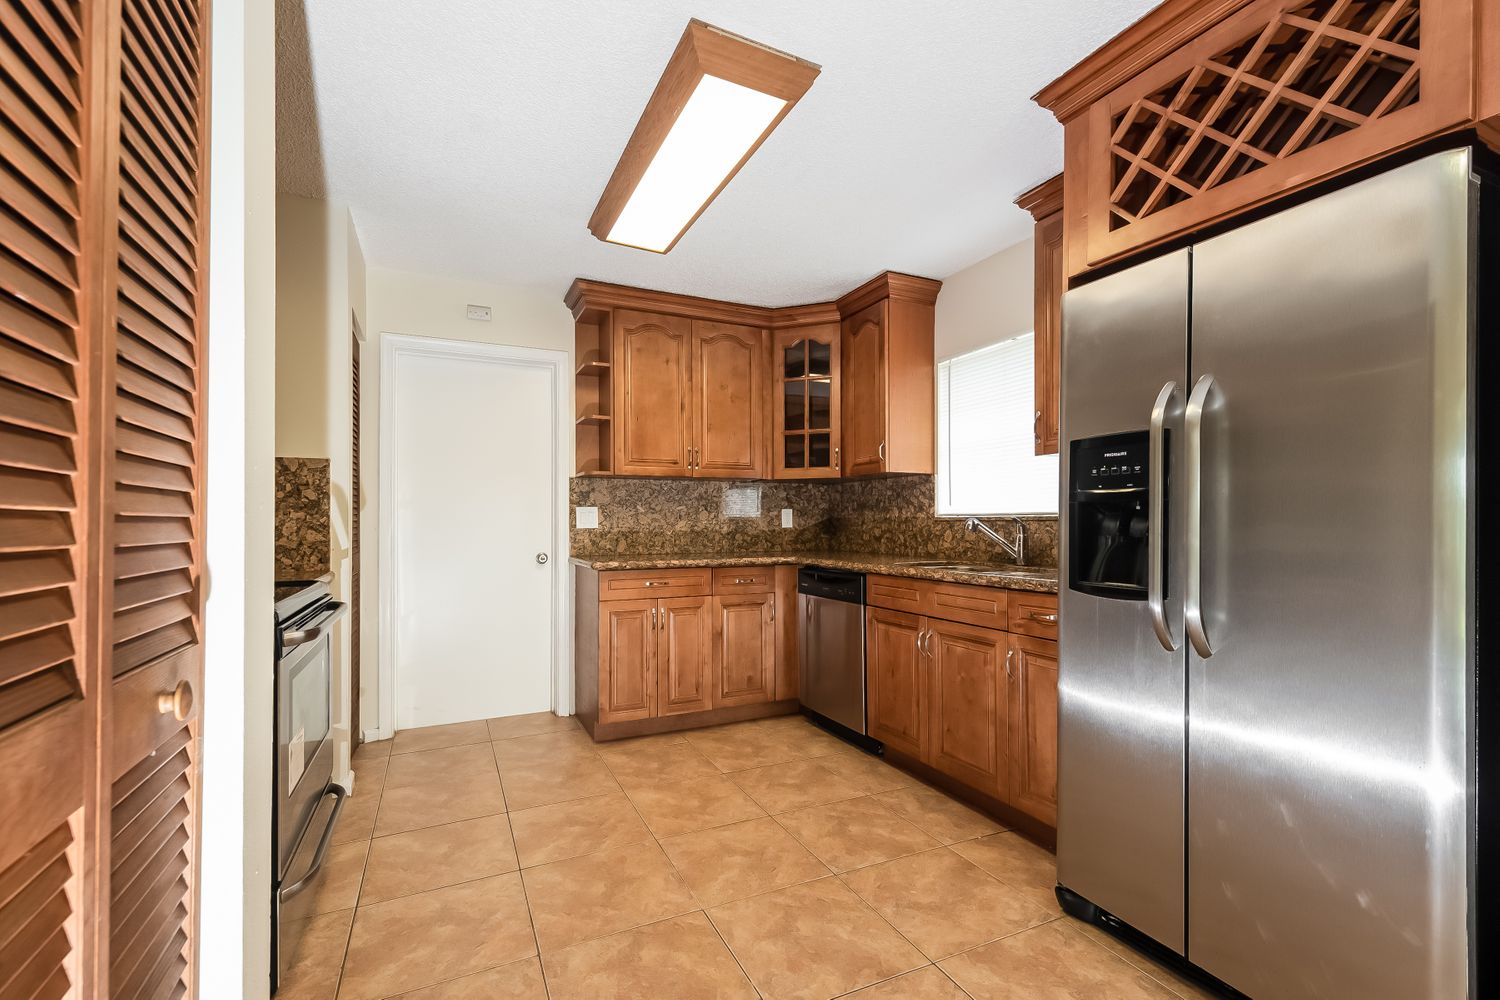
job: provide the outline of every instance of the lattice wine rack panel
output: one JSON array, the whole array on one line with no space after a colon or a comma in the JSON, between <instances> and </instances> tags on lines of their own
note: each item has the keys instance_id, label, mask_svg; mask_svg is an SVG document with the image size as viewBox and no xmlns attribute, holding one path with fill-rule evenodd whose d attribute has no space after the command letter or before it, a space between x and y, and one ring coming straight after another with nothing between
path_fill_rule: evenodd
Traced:
<instances>
[{"instance_id":1,"label":"lattice wine rack panel","mask_svg":"<svg viewBox=\"0 0 1500 1000\"><path fill-rule=\"evenodd\" d=\"M1158 212L1382 118L1417 102L1421 95L1421 0L1315 0L1278 13L1250 34L1196 64L1168 84L1131 102L1111 118L1109 230L1121 230Z\"/></svg>"}]
</instances>

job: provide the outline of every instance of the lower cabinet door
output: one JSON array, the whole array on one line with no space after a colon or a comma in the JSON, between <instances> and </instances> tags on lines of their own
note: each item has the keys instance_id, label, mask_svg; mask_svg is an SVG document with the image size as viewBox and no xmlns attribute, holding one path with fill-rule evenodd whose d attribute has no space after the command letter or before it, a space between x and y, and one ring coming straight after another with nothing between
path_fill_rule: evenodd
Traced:
<instances>
[{"instance_id":1,"label":"lower cabinet door","mask_svg":"<svg viewBox=\"0 0 1500 1000\"><path fill-rule=\"evenodd\" d=\"M599 723L610 723L650 718L653 714L656 688L656 636L657 602L653 600L600 602L599 681Z\"/></svg>"},{"instance_id":2,"label":"lower cabinet door","mask_svg":"<svg viewBox=\"0 0 1500 1000\"><path fill-rule=\"evenodd\" d=\"M713 597L713 708L774 701L776 637L774 617L775 597L772 593Z\"/></svg>"},{"instance_id":3,"label":"lower cabinet door","mask_svg":"<svg viewBox=\"0 0 1500 1000\"><path fill-rule=\"evenodd\" d=\"M1011 802L1016 808L1054 827L1057 819L1057 722L1059 662L1056 642L1012 634L1008 654L1011 662L1010 761Z\"/></svg>"},{"instance_id":4,"label":"lower cabinet door","mask_svg":"<svg viewBox=\"0 0 1500 1000\"><path fill-rule=\"evenodd\" d=\"M1009 786L1008 693L1006 656L1010 637L1003 631L928 619L929 634L924 644L932 662L929 765L979 791L1005 800Z\"/></svg>"},{"instance_id":5,"label":"lower cabinet door","mask_svg":"<svg viewBox=\"0 0 1500 1000\"><path fill-rule=\"evenodd\" d=\"M867 717L868 735L913 758L924 759L927 743L927 665L921 642L925 626L924 619L914 614L869 607L866 614Z\"/></svg>"},{"instance_id":6,"label":"lower cabinet door","mask_svg":"<svg viewBox=\"0 0 1500 1000\"><path fill-rule=\"evenodd\" d=\"M712 706L710 676L712 625L709 597L666 598L658 602L658 629L656 647L656 715L665 716L709 710Z\"/></svg>"}]
</instances>

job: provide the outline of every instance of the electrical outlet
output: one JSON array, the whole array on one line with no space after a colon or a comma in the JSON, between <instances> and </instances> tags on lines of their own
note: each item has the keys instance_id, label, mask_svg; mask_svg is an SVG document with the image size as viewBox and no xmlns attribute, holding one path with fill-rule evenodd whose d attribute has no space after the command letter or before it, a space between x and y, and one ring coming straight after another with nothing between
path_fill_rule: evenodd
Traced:
<instances>
[{"instance_id":1,"label":"electrical outlet","mask_svg":"<svg viewBox=\"0 0 1500 1000\"><path fill-rule=\"evenodd\" d=\"M792 509L781 509L781 526L784 528L793 528L793 513Z\"/></svg>"},{"instance_id":2,"label":"electrical outlet","mask_svg":"<svg viewBox=\"0 0 1500 1000\"><path fill-rule=\"evenodd\" d=\"M575 509L575 528L580 529L597 529L599 525L599 508L595 506L580 506Z\"/></svg>"},{"instance_id":3,"label":"electrical outlet","mask_svg":"<svg viewBox=\"0 0 1500 1000\"><path fill-rule=\"evenodd\" d=\"M491 321L492 315L491 307L480 305L469 304L467 307L467 319L473 321L482 321L487 322Z\"/></svg>"}]
</instances>

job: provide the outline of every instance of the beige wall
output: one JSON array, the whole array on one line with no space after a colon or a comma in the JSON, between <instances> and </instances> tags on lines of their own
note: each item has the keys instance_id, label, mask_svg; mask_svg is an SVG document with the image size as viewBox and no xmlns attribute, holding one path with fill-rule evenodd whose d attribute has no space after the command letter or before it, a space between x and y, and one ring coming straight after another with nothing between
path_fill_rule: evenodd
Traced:
<instances>
[{"instance_id":1,"label":"beige wall","mask_svg":"<svg viewBox=\"0 0 1500 1000\"><path fill-rule=\"evenodd\" d=\"M336 599L350 601L351 573L352 398L351 394L352 332L356 323L363 329L367 314L365 262L352 215L343 204L282 194L276 201L276 455L330 460L332 590ZM333 660L339 676L334 714L338 755L335 773L347 780L351 730L349 618L345 616L333 638Z\"/></svg>"},{"instance_id":2,"label":"beige wall","mask_svg":"<svg viewBox=\"0 0 1500 1000\"><path fill-rule=\"evenodd\" d=\"M935 328L935 354L939 361L984 347L1016 334L1032 331L1034 326L1033 241L1028 238L946 278L936 303Z\"/></svg>"},{"instance_id":3,"label":"beige wall","mask_svg":"<svg viewBox=\"0 0 1500 1000\"><path fill-rule=\"evenodd\" d=\"M394 334L557 350L573 353L573 320L562 300L565 289L548 290L510 286L371 266L367 273L368 335L361 370L361 459L364 501L362 561L361 725L367 734L376 730L380 719L379 660L379 437L381 337ZM493 318L487 322L467 320L466 307L470 304L490 306ZM571 453L566 467L572 469ZM570 429L564 436L571 443Z\"/></svg>"},{"instance_id":4,"label":"beige wall","mask_svg":"<svg viewBox=\"0 0 1500 1000\"><path fill-rule=\"evenodd\" d=\"M211 177L207 419L205 672L203 694L201 848L198 995L263 1000L269 994L271 858L270 804L274 795L269 735L273 730L272 616L275 299L275 6L262 0L218 0L213 9L211 65Z\"/></svg>"}]
</instances>

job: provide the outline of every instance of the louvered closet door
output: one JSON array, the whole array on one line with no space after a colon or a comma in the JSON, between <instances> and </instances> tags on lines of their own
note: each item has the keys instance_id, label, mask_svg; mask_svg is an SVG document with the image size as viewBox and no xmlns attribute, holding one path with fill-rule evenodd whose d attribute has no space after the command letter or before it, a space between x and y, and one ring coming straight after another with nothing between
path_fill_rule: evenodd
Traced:
<instances>
[{"instance_id":1,"label":"louvered closet door","mask_svg":"<svg viewBox=\"0 0 1500 1000\"><path fill-rule=\"evenodd\" d=\"M84 328L85 242L96 235L83 223L85 200L99 182L85 153L98 102L89 92L85 12L68 0L0 0L0 337L0 1000L61 997L78 988L81 884L80 844L84 835L85 763L94 735L96 693L85 685L84 582L88 576L84 506L87 493L87 414L80 398L88 380Z\"/></svg>"},{"instance_id":2,"label":"louvered closet door","mask_svg":"<svg viewBox=\"0 0 1500 1000\"><path fill-rule=\"evenodd\" d=\"M125 1000L157 1000L191 993L199 794L199 710L203 665L201 608L202 386L206 177L204 104L206 12L198 0L121 0L116 311L113 352L112 559L113 615L108 657L113 686L110 722L113 748L110 797L109 996Z\"/></svg>"}]
</instances>

